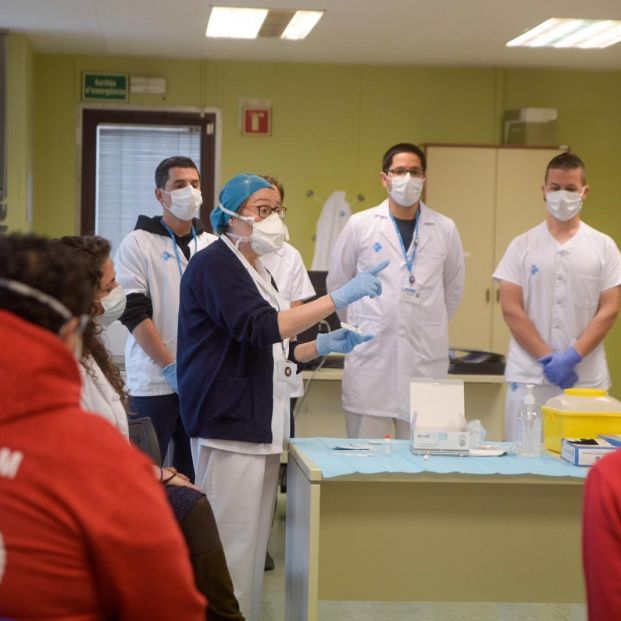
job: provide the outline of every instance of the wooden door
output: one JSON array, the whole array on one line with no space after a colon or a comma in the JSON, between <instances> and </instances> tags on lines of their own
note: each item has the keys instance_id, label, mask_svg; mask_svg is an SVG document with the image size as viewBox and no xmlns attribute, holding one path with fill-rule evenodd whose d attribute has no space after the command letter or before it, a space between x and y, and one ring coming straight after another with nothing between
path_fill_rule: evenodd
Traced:
<instances>
[{"instance_id":1,"label":"wooden door","mask_svg":"<svg viewBox=\"0 0 621 621\"><path fill-rule=\"evenodd\" d=\"M466 282L464 295L460 306L450 322L449 333L451 347L490 350L492 343L492 329L491 276L494 260L494 241L495 231L494 214L496 195L495 171L497 149L492 147L428 145L426 151L428 160L425 202L429 207L453 219L460 233L465 254Z\"/></svg>"},{"instance_id":2,"label":"wooden door","mask_svg":"<svg viewBox=\"0 0 621 621\"><path fill-rule=\"evenodd\" d=\"M496 210L494 250L494 270L512 239L543 221L546 213L542 189L546 167L551 159L563 151L551 148L514 147L499 147L498 151L496 177L496 194L495 198ZM498 285L494 284L492 320L492 350L506 355L510 338L510 333L503 318L500 307Z\"/></svg>"}]
</instances>

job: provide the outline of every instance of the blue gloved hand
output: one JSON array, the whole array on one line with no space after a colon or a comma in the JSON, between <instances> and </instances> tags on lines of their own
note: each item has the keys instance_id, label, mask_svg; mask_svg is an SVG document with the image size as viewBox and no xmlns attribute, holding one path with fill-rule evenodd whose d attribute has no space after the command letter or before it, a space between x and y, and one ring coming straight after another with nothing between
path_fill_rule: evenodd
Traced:
<instances>
[{"instance_id":1,"label":"blue gloved hand","mask_svg":"<svg viewBox=\"0 0 621 621\"><path fill-rule=\"evenodd\" d=\"M328 333L318 333L316 341L316 347L319 355L324 356L330 353L350 353L355 347L361 343L369 341L373 339L374 335L365 335L342 328Z\"/></svg>"},{"instance_id":2,"label":"blue gloved hand","mask_svg":"<svg viewBox=\"0 0 621 621\"><path fill-rule=\"evenodd\" d=\"M330 294L335 304L337 309L343 308L355 301L367 296L372 298L381 295L382 289L381 282L378 274L390 264L386 259L369 270L359 273L348 282Z\"/></svg>"},{"instance_id":3,"label":"blue gloved hand","mask_svg":"<svg viewBox=\"0 0 621 621\"><path fill-rule=\"evenodd\" d=\"M167 365L162 369L163 373L171 388L178 394L177 366L175 360L173 362Z\"/></svg>"},{"instance_id":4,"label":"blue gloved hand","mask_svg":"<svg viewBox=\"0 0 621 621\"><path fill-rule=\"evenodd\" d=\"M544 374L549 382L564 389L572 386L577 382L578 377L573 368L583 359L572 346L563 353L554 353L538 360L544 365Z\"/></svg>"}]
</instances>

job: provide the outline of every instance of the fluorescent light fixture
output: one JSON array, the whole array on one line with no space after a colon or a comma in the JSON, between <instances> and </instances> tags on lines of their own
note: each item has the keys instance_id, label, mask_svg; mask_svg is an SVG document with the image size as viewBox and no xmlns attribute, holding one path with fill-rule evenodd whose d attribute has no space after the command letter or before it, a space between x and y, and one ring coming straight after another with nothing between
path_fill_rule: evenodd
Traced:
<instances>
[{"instance_id":1,"label":"fluorescent light fixture","mask_svg":"<svg viewBox=\"0 0 621 621\"><path fill-rule=\"evenodd\" d=\"M243 8L231 7L212 7L206 31L206 36L216 38L228 38L255 39L268 13L268 9Z\"/></svg>"},{"instance_id":2,"label":"fluorescent light fixture","mask_svg":"<svg viewBox=\"0 0 621 621\"><path fill-rule=\"evenodd\" d=\"M621 21L609 20L593 20L570 18L551 18L508 42L505 46L547 47L566 48L570 47L583 49L594 48L605 48L621 41Z\"/></svg>"},{"instance_id":3,"label":"fluorescent light fixture","mask_svg":"<svg viewBox=\"0 0 621 621\"><path fill-rule=\"evenodd\" d=\"M281 39L298 40L304 39L316 25L323 15L323 11L314 11L298 10L294 15L281 35Z\"/></svg>"}]
</instances>

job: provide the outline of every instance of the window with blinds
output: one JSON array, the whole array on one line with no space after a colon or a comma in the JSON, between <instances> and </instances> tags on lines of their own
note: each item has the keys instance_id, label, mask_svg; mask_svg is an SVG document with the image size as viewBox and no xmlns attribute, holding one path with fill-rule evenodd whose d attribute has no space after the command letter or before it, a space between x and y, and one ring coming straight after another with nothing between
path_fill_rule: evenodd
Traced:
<instances>
[{"instance_id":1,"label":"window with blinds","mask_svg":"<svg viewBox=\"0 0 621 621\"><path fill-rule=\"evenodd\" d=\"M133 229L139 215L153 216L161 214L162 209L154 195L155 184L154 173L157 166L163 159L176 155L190 157L201 171L201 126L180 126L113 124L98 124L96 135L95 233L111 241L113 254L122 240Z\"/></svg>"}]
</instances>

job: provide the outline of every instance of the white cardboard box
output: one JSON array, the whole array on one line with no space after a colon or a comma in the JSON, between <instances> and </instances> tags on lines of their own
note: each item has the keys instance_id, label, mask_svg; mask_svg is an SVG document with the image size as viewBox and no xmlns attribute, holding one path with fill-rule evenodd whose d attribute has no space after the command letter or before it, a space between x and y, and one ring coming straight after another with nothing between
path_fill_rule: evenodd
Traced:
<instances>
[{"instance_id":1,"label":"white cardboard box","mask_svg":"<svg viewBox=\"0 0 621 621\"><path fill-rule=\"evenodd\" d=\"M618 448L601 439L595 439L598 445L580 444L580 439L562 438L561 457L576 466L591 466L604 457Z\"/></svg>"}]
</instances>

